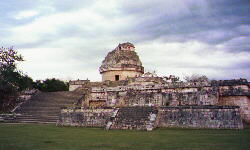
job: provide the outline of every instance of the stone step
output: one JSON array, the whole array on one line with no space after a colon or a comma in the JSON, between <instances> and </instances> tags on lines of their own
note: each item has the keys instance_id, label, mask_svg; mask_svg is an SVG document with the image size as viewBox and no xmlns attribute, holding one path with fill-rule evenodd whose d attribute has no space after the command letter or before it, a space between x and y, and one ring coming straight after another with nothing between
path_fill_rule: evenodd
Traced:
<instances>
[{"instance_id":1,"label":"stone step","mask_svg":"<svg viewBox=\"0 0 250 150\"><path fill-rule=\"evenodd\" d=\"M54 103L48 102L45 102L41 103L32 103L28 104L28 103L22 106L29 107L62 107L66 105L72 105L75 103L73 102L62 102Z\"/></svg>"},{"instance_id":2,"label":"stone step","mask_svg":"<svg viewBox=\"0 0 250 150\"><path fill-rule=\"evenodd\" d=\"M33 117L28 117L25 116L21 117L16 117L16 119L37 119L41 118L50 119L59 119L59 117L39 117L41 116Z\"/></svg>"},{"instance_id":3,"label":"stone step","mask_svg":"<svg viewBox=\"0 0 250 150\"><path fill-rule=\"evenodd\" d=\"M23 120L25 121L18 121L18 123L37 123L37 121L27 121Z\"/></svg>"},{"instance_id":4,"label":"stone step","mask_svg":"<svg viewBox=\"0 0 250 150\"><path fill-rule=\"evenodd\" d=\"M20 106L15 112L15 113L20 114L22 115L16 115L16 121L20 122L29 123L56 123L59 118L60 111L62 107L73 106L73 104L77 102L79 99L83 97L83 94L81 94L73 92L64 91L62 92L43 92L39 93L31 98L32 99L28 101Z\"/></svg>"},{"instance_id":5,"label":"stone step","mask_svg":"<svg viewBox=\"0 0 250 150\"><path fill-rule=\"evenodd\" d=\"M34 116L42 116L46 117L56 115L54 114L56 113L50 113L52 112L48 113L48 111L45 115L45 113L41 115L41 113L37 112L39 113L28 113L31 114ZM58 115L58 117L60 113L58 113L55 114L59 114Z\"/></svg>"},{"instance_id":6,"label":"stone step","mask_svg":"<svg viewBox=\"0 0 250 150\"><path fill-rule=\"evenodd\" d=\"M150 107L123 107L121 108L120 108L116 116L113 120L112 125L110 128L111 129L131 129L146 130L151 131L154 127L155 122L155 118L154 117L158 112L156 108ZM152 115L153 113L155 115L153 116Z\"/></svg>"},{"instance_id":7,"label":"stone step","mask_svg":"<svg viewBox=\"0 0 250 150\"><path fill-rule=\"evenodd\" d=\"M48 123L55 124L57 122L55 121L42 121L36 120L32 121L28 121L22 120L24 121L18 121L18 123Z\"/></svg>"},{"instance_id":8,"label":"stone step","mask_svg":"<svg viewBox=\"0 0 250 150\"><path fill-rule=\"evenodd\" d=\"M62 110L60 109L65 107L66 106L62 107L55 107L51 108L47 107L48 108L44 107L40 107L26 108L28 107L24 108L26 107L20 108L17 110L16 111L16 112L21 111L35 110L50 110L48 111L57 110Z\"/></svg>"},{"instance_id":9,"label":"stone step","mask_svg":"<svg viewBox=\"0 0 250 150\"><path fill-rule=\"evenodd\" d=\"M48 122L55 123L59 120L57 119L52 119L38 118L23 118L21 119L16 119L16 123L17 122L25 123L23 122L28 123L44 122Z\"/></svg>"},{"instance_id":10,"label":"stone step","mask_svg":"<svg viewBox=\"0 0 250 150\"><path fill-rule=\"evenodd\" d=\"M40 113L45 112L55 112L53 113L57 112L60 112L60 109L53 109L55 110L51 109L53 110L47 109L33 109L29 110L31 109L24 110L26 109L22 110L22 112L28 113L35 112L42 112Z\"/></svg>"}]
</instances>

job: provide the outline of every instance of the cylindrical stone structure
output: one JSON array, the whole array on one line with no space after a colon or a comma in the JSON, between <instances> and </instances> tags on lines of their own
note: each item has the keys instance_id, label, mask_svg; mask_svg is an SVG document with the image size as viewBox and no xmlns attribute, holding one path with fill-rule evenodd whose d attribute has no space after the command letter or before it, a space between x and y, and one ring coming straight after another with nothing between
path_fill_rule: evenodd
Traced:
<instances>
[{"instance_id":1,"label":"cylindrical stone structure","mask_svg":"<svg viewBox=\"0 0 250 150\"><path fill-rule=\"evenodd\" d=\"M144 67L143 67L138 55L135 51L135 49L134 45L128 42L127 43L123 43L118 45L114 50L108 53L108 54L102 62L102 64L99 69L100 73L102 76L102 81L104 81L108 80L113 81L126 80L126 78L130 77L134 77L141 76L144 72Z\"/></svg>"}]
</instances>

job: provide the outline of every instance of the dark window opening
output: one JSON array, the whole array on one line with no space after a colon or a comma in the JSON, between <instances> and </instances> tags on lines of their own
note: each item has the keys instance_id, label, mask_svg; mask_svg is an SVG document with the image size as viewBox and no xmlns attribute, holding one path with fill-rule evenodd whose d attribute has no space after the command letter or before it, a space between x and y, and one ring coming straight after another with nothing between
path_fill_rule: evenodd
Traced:
<instances>
[{"instance_id":1,"label":"dark window opening","mask_svg":"<svg viewBox=\"0 0 250 150\"><path fill-rule=\"evenodd\" d=\"M119 81L119 75L115 75L115 81Z\"/></svg>"}]
</instances>

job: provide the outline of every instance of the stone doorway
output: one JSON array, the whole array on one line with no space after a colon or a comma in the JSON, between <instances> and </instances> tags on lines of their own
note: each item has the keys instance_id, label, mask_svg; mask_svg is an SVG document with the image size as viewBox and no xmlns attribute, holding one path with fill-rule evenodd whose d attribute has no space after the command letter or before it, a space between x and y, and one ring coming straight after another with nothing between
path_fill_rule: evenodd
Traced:
<instances>
[{"instance_id":1,"label":"stone doorway","mask_svg":"<svg viewBox=\"0 0 250 150\"><path fill-rule=\"evenodd\" d=\"M119 75L115 75L115 81L119 81Z\"/></svg>"}]
</instances>

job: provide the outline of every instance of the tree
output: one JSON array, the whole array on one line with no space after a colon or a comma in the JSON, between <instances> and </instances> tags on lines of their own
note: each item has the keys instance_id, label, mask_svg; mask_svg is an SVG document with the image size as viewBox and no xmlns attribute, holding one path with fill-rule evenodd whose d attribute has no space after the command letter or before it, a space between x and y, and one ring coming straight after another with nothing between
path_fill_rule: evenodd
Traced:
<instances>
[{"instance_id":1,"label":"tree","mask_svg":"<svg viewBox=\"0 0 250 150\"><path fill-rule=\"evenodd\" d=\"M32 84L33 80L29 77L16 69L16 62L21 61L23 61L23 57L17 53L18 52L12 48L14 47L8 48L2 48L4 47L0 48L0 111L6 111L14 107L17 102L17 97L20 91L33 87L32 86Z\"/></svg>"},{"instance_id":2,"label":"tree","mask_svg":"<svg viewBox=\"0 0 250 150\"><path fill-rule=\"evenodd\" d=\"M10 67L10 66L14 67L17 60L18 61L23 61L23 57L22 56L17 54L17 51L12 48L14 47L7 48L1 47L0 50L0 67L6 66Z\"/></svg>"},{"instance_id":3,"label":"tree","mask_svg":"<svg viewBox=\"0 0 250 150\"><path fill-rule=\"evenodd\" d=\"M65 83L65 82L58 79L53 78L51 79L47 79L43 81L39 80L37 80L34 84L34 88L35 88L41 91L48 92L64 91L68 91L68 87L69 87L68 83Z\"/></svg>"}]
</instances>

